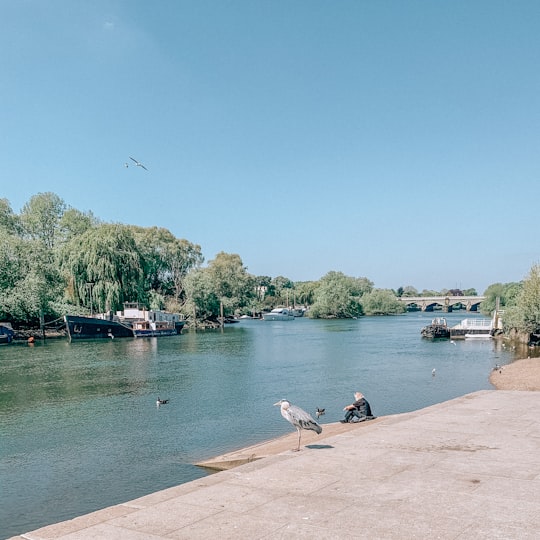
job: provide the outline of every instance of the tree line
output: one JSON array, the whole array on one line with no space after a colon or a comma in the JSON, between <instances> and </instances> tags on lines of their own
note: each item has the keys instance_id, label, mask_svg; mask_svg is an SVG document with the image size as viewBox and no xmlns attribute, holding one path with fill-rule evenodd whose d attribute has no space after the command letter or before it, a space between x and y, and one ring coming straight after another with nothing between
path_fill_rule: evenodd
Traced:
<instances>
[{"instance_id":1,"label":"tree line","mask_svg":"<svg viewBox=\"0 0 540 540\"><path fill-rule=\"evenodd\" d=\"M376 288L367 277L351 277L337 271L331 271L317 281L294 282L285 277L256 276L249 273L238 254L219 253L206 264L200 246L175 236L167 229L103 222L92 214L69 207L57 194L46 192L35 195L26 203L19 214L14 213L7 199L0 199L0 319L19 325L35 326L44 321L52 321L67 313L81 315L120 310L125 302L137 302L149 308L182 313L193 326L225 316L259 313L280 305L309 305L308 316L316 318L348 318L366 315L387 315L403 313L406 309L398 297L456 294L455 290L417 292L412 286L400 287L396 290ZM482 308L493 310L495 293L501 306L507 308L508 320L524 329L540 324L540 287L531 283L540 282L538 267L534 267L525 282L491 285L486 292ZM459 293L476 296L474 288Z\"/></svg>"}]
</instances>

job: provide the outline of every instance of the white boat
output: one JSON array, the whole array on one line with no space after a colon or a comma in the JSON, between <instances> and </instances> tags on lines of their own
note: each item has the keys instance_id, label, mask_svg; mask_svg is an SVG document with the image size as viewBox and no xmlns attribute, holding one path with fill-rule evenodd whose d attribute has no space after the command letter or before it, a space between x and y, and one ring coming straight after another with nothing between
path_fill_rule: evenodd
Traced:
<instances>
[{"instance_id":1,"label":"white boat","mask_svg":"<svg viewBox=\"0 0 540 540\"><path fill-rule=\"evenodd\" d=\"M263 319L271 321L285 321L294 320L294 316L288 308L275 308L267 313L263 313Z\"/></svg>"},{"instance_id":2,"label":"white boat","mask_svg":"<svg viewBox=\"0 0 540 540\"><path fill-rule=\"evenodd\" d=\"M465 339L491 339L493 336L491 334L479 333L475 334L473 333L469 333L464 335Z\"/></svg>"}]
</instances>

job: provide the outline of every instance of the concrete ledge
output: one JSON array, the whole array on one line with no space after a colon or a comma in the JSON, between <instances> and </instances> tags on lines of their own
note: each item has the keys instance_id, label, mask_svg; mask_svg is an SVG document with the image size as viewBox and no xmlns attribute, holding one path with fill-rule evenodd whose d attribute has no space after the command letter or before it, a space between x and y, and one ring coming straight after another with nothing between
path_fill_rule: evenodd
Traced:
<instances>
[{"instance_id":1,"label":"concrete ledge","mask_svg":"<svg viewBox=\"0 0 540 540\"><path fill-rule=\"evenodd\" d=\"M228 470L235 467L249 463L296 448L298 436L296 430L290 434L231 452L195 464L198 466L215 471ZM302 431L301 447L314 448L321 444L329 438L339 434L346 433L352 430L361 429L367 429L369 425L373 425L382 420L382 418L375 418L375 419L363 422L342 424L341 422L327 424L321 423L323 430L319 436L315 432L309 431Z\"/></svg>"},{"instance_id":2,"label":"concrete ledge","mask_svg":"<svg viewBox=\"0 0 540 540\"><path fill-rule=\"evenodd\" d=\"M327 539L348 538L398 540L409 538L454 540L503 539L537 540L540 524L540 393L523 391L482 391L414 412L383 418L360 425L323 425L325 439L314 435L298 453L289 450L296 445L296 433L246 450L222 456L224 462L234 463L247 457L252 462L109 508L21 535L16 540L167 539L225 539L274 540L294 538Z\"/></svg>"}]
</instances>

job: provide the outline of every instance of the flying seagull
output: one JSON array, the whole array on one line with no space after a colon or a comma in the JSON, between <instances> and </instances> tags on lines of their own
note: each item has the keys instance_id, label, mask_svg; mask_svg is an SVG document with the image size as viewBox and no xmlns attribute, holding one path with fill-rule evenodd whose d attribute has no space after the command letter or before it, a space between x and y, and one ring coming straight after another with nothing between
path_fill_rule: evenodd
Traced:
<instances>
[{"instance_id":1,"label":"flying seagull","mask_svg":"<svg viewBox=\"0 0 540 540\"><path fill-rule=\"evenodd\" d=\"M323 408L317 408L316 410L316 414L317 418L325 414L325 409Z\"/></svg>"},{"instance_id":2,"label":"flying seagull","mask_svg":"<svg viewBox=\"0 0 540 540\"><path fill-rule=\"evenodd\" d=\"M148 170L143 164L137 161L137 160L130 156L130 158L134 163L135 161L136 166L142 167L143 169Z\"/></svg>"},{"instance_id":3,"label":"flying seagull","mask_svg":"<svg viewBox=\"0 0 540 540\"><path fill-rule=\"evenodd\" d=\"M297 429L298 433L298 446L294 451L300 451L301 429L312 430L319 434L322 432L322 427L304 410L294 405L291 405L289 401L285 399L282 399L273 405L279 405L281 410L281 415Z\"/></svg>"}]
</instances>

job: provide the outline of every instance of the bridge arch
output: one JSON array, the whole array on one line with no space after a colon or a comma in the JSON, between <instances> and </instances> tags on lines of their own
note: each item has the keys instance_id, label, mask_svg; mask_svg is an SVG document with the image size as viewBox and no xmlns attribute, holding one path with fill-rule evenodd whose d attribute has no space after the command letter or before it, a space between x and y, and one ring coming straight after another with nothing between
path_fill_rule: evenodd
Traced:
<instances>
[{"instance_id":1,"label":"bridge arch","mask_svg":"<svg viewBox=\"0 0 540 540\"><path fill-rule=\"evenodd\" d=\"M423 311L433 311L434 307L438 305L442 307L443 311L451 312L453 308L459 304L465 306L466 311L477 311L478 307L485 298L482 296L434 296L430 297L400 297L399 300L408 306L415 305Z\"/></svg>"}]
</instances>

